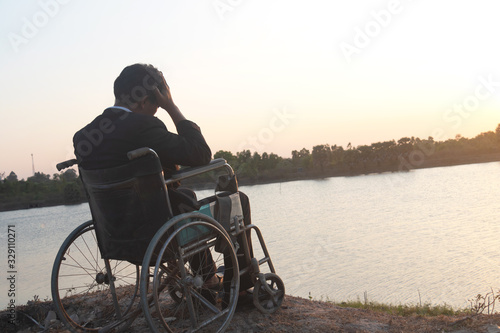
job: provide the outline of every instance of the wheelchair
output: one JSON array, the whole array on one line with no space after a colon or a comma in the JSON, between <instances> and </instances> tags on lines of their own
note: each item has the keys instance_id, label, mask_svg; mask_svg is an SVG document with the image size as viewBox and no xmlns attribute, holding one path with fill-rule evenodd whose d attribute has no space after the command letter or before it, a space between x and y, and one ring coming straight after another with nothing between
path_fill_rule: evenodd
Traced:
<instances>
[{"instance_id":1,"label":"wheelchair","mask_svg":"<svg viewBox=\"0 0 500 333\"><path fill-rule=\"evenodd\" d=\"M89 203L92 219L77 227L64 241L55 258L51 280L52 297L59 318L72 332L111 332L127 330L141 314L152 332L222 332L227 329L235 312L240 292L240 283L244 276L251 284L253 304L263 313L273 313L281 306L285 293L284 283L276 273L261 232L255 224L244 224L236 177L232 168L224 159L215 159L205 166L181 169L165 180L160 162L155 152L147 147L128 152L129 163L109 169L93 170L78 169ZM206 199L200 209L173 216L168 195L167 185L208 172L219 174L214 197ZM247 239L251 232L257 235L264 257L259 259L253 257ZM78 164L76 159L57 164L58 171ZM208 281L214 281L214 275L219 284L209 285Z\"/></svg>"}]
</instances>

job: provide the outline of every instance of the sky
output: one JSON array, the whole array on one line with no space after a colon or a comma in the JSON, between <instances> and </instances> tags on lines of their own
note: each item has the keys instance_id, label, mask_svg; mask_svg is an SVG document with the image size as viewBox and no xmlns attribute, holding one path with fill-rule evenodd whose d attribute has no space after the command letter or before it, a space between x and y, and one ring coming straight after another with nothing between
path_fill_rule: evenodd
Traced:
<instances>
[{"instance_id":1,"label":"sky","mask_svg":"<svg viewBox=\"0 0 500 333\"><path fill-rule=\"evenodd\" d=\"M184 0L107 1L55 0L1 0L0 5L0 173L7 175L12 171L24 179L32 175L32 160L36 171L52 175L57 172L54 164L73 157L72 135L114 103L112 83L124 67L137 62L153 64L164 73L174 100L186 117L199 125L213 152L224 150L235 153L246 149L290 157L292 150L309 149L320 144L357 146L407 137L446 139L460 135L467 137L494 130L500 122L500 52L498 2L493 0L458 1L454 0L359 0L353 1L315 0ZM159 110L157 115L173 132L176 128L165 111Z\"/></svg>"}]
</instances>

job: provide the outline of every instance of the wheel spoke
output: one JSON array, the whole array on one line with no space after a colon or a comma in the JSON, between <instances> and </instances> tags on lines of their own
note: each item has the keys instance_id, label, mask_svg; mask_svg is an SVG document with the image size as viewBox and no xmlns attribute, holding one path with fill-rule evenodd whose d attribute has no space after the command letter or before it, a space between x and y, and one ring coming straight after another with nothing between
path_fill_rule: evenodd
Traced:
<instances>
[{"instance_id":1,"label":"wheel spoke","mask_svg":"<svg viewBox=\"0 0 500 333\"><path fill-rule=\"evenodd\" d=\"M107 331L121 328L130 323L140 313L136 311L129 312L133 304L138 291L138 278L139 272L138 267L126 262L110 260L111 267L120 274L112 275L116 288L115 296L111 294L109 277L102 268L104 267L104 261L101 257L92 223L88 222L74 230L64 242L55 260L52 275L52 295L59 317L67 327L77 331L88 332ZM120 320L114 315L120 313L126 315ZM116 297L118 307L113 306L113 297Z\"/></svg>"},{"instance_id":2,"label":"wheel spoke","mask_svg":"<svg viewBox=\"0 0 500 333\"><path fill-rule=\"evenodd\" d=\"M148 292L147 287L141 284L141 304L147 321L151 331L156 332L165 329L170 332L199 331L215 332L227 327L234 313L239 290L239 274L236 255L234 249L228 236L217 227L215 221L204 215L202 219L194 213L190 213L183 216L185 220L190 219L187 224L174 225L181 221L182 217L175 217L170 221L155 236L151 242L145 256L144 262L150 262L154 252L156 263L153 275L153 313L150 306L144 303L144 295ZM227 293L224 301L221 290L214 290L207 288L206 283L212 285L212 278L220 266L225 266ZM214 251L217 238L225 242L226 254ZM187 242L178 243L179 238L185 230L192 232L192 238ZM163 283L167 285L163 292L159 292L158 288ZM203 233L199 236L194 232L201 229ZM172 258L177 258L173 266ZM142 275L146 274L143 266Z\"/></svg>"}]
</instances>

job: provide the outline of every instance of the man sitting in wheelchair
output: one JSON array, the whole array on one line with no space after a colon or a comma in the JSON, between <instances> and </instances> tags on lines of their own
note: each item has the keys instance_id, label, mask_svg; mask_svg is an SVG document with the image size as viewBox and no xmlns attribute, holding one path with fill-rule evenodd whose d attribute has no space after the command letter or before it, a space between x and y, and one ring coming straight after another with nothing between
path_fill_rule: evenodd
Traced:
<instances>
[{"instance_id":1,"label":"man sitting in wheelchair","mask_svg":"<svg viewBox=\"0 0 500 333\"><path fill-rule=\"evenodd\" d=\"M149 147L157 153L166 177L172 172L178 169L178 165L189 166L203 166L211 161L211 151L199 128L194 122L187 120L173 101L169 88L162 73L151 65L135 64L124 68L114 83L115 103L74 135L73 142L80 169L89 170L107 169L126 164L129 160L127 156L128 152L143 147ZM177 184L169 184L168 193L173 216L200 209L201 204L214 199L210 198L198 201L194 192ZM217 288L220 284L213 261L209 252L192 259L191 266L205 266L205 286ZM164 123L154 116L160 107L167 112L176 126L177 134L168 131ZM244 223L248 226L251 222L250 207L248 197L239 191ZM240 279L240 291L253 287L251 277L247 274ZM238 256L239 266L244 267L250 265L243 256ZM246 232L251 254L250 232Z\"/></svg>"}]
</instances>

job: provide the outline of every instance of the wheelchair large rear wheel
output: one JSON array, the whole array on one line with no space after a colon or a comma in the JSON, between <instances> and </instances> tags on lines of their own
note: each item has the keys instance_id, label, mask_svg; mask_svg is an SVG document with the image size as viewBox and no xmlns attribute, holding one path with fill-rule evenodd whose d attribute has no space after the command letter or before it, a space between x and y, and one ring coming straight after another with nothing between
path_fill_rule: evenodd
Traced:
<instances>
[{"instance_id":1,"label":"wheelchair large rear wheel","mask_svg":"<svg viewBox=\"0 0 500 333\"><path fill-rule=\"evenodd\" d=\"M207 216L196 212L179 215L173 218L157 232L150 244L144 258L141 276L141 305L151 331L156 332L166 331L171 332L197 331L202 332L220 332L226 329L232 319L236 306L239 288L239 272L236 254L229 236L219 223ZM218 285L212 282L217 281L216 276L221 280Z\"/></svg>"},{"instance_id":2,"label":"wheelchair large rear wheel","mask_svg":"<svg viewBox=\"0 0 500 333\"><path fill-rule=\"evenodd\" d=\"M52 272L51 284L53 300L60 320L73 332L90 332L119 330L129 325L140 312L138 297L139 266L123 261L102 259L97 242L93 222L88 221L75 229L65 240L56 257ZM132 310L135 301L136 309Z\"/></svg>"}]
</instances>

